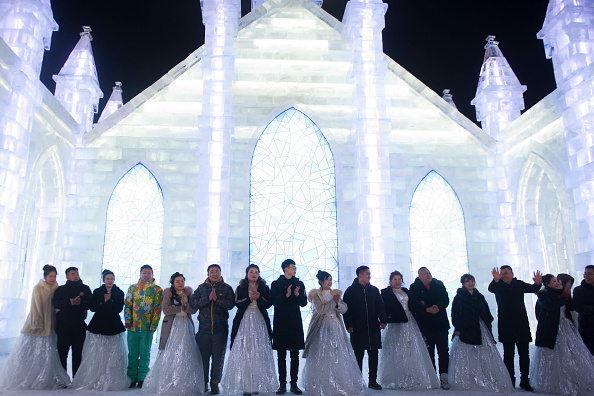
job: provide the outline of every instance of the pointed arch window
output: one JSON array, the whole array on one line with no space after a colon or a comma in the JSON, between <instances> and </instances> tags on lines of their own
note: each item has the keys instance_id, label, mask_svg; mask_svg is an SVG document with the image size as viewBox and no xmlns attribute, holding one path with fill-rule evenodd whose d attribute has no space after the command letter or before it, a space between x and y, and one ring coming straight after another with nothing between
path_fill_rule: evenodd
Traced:
<instances>
[{"instance_id":1,"label":"pointed arch window","mask_svg":"<svg viewBox=\"0 0 594 396\"><path fill-rule=\"evenodd\" d=\"M334 282L338 281L336 196L334 160L328 143L318 127L308 116L291 107L279 115L266 127L255 146L251 167L250 202L250 262L259 265L262 277L271 282L281 274L280 265L287 258L293 258L298 266L297 276L304 281L307 290L319 287L315 274L319 269L327 271L332 275Z\"/></svg>"},{"instance_id":2,"label":"pointed arch window","mask_svg":"<svg viewBox=\"0 0 594 396\"><path fill-rule=\"evenodd\" d=\"M130 284L136 283L139 278L139 270L142 265L147 264L153 268L154 277L157 281L160 277L164 211L164 202L161 187L151 172L143 165L139 163L128 171L119 181L113 191L108 204L103 259L103 269L111 269L116 274L116 284L125 292Z\"/></svg>"},{"instance_id":3,"label":"pointed arch window","mask_svg":"<svg viewBox=\"0 0 594 396\"><path fill-rule=\"evenodd\" d=\"M421 180L414 193L411 201L410 212L411 262L413 276L416 276L418 268L425 266L431 271L433 277L442 281L450 293L455 292L460 285L459 280L461 275L469 271L465 224L463 210L460 202L456 194L448 182L435 171L431 171Z\"/></svg>"}]
</instances>

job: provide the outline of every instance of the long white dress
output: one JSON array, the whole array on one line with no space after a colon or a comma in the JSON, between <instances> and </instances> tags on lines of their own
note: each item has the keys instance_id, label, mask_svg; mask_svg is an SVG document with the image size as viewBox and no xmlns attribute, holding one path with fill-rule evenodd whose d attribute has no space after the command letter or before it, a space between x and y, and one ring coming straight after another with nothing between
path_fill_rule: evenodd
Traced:
<instances>
[{"instance_id":1,"label":"long white dress","mask_svg":"<svg viewBox=\"0 0 594 396\"><path fill-rule=\"evenodd\" d=\"M403 290L394 290L395 295L405 311L408 321L404 323L389 323L382 335L382 348L380 352L380 361L378 373L379 383L386 388L404 390L422 390L439 388L439 381L434 367L429 356L425 342L416 322L408 308L408 296Z\"/></svg>"},{"instance_id":2,"label":"long white dress","mask_svg":"<svg viewBox=\"0 0 594 396\"><path fill-rule=\"evenodd\" d=\"M191 319L184 310L175 315L168 339L165 348L159 351L156 361L145 378L142 388L143 392L176 395L195 395L204 393L204 380L202 358L197 344L194 337L194 329Z\"/></svg>"},{"instance_id":3,"label":"long white dress","mask_svg":"<svg viewBox=\"0 0 594 396\"><path fill-rule=\"evenodd\" d=\"M535 347L531 360L530 371L530 382L535 392L562 395L594 395L594 359L583 342L576 328L564 314L564 309L561 309L559 328L554 349L543 347Z\"/></svg>"},{"instance_id":4,"label":"long white dress","mask_svg":"<svg viewBox=\"0 0 594 396\"><path fill-rule=\"evenodd\" d=\"M253 300L248 306L243 316L228 359L225 363L221 384L227 394L247 392L252 393L268 393L277 391L279 384L274 365L274 361L270 339L264 318L257 305L257 301ZM249 295L258 288L250 284L249 289Z\"/></svg>"},{"instance_id":5,"label":"long white dress","mask_svg":"<svg viewBox=\"0 0 594 396\"><path fill-rule=\"evenodd\" d=\"M309 299L312 303L313 312L306 339L303 357L307 359L304 369L302 383L308 395L328 396L341 395L357 395L366 394L366 385L359 368L351 345L343 323L339 314L345 313L349 307L340 299L337 309L331 293L341 293L337 290L327 290L313 289L309 295Z\"/></svg>"},{"instance_id":6,"label":"long white dress","mask_svg":"<svg viewBox=\"0 0 594 396\"><path fill-rule=\"evenodd\" d=\"M479 391L502 392L506 393L513 392L513 387L510 376L496 347L490 331L481 319L479 319L482 345L474 345L461 342L458 336L455 336L450 350L450 358L448 372L449 381L452 390L466 390Z\"/></svg>"}]
</instances>

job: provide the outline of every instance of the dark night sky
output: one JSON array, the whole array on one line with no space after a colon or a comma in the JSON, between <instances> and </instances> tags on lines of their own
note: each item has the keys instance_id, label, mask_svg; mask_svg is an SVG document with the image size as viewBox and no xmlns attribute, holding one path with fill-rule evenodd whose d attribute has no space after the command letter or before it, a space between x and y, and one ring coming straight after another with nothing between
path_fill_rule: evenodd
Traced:
<instances>
[{"instance_id":1,"label":"dark night sky","mask_svg":"<svg viewBox=\"0 0 594 396\"><path fill-rule=\"evenodd\" d=\"M555 85L551 61L545 59L542 41L536 38L536 33L542 28L548 0L455 0L451 1L389 0L384 33L384 52L439 95L445 87L450 89L459 110L474 122L476 113L470 102L474 96L484 52L485 37L490 34L496 35L502 51L522 84L528 88L524 95L527 110L553 90ZM57 74L78 40L83 24L93 28L93 49L101 87L105 95L100 104L101 112L110 94L115 81L122 81L124 102L131 100L204 43L204 35L199 0L52 0L55 21L60 25L59 31L53 33L51 51L45 53L41 79L50 91L54 92L53 74ZM323 8L341 21L346 0L325 0ZM246 14L250 9L249 0L242 0L242 14Z\"/></svg>"}]
</instances>

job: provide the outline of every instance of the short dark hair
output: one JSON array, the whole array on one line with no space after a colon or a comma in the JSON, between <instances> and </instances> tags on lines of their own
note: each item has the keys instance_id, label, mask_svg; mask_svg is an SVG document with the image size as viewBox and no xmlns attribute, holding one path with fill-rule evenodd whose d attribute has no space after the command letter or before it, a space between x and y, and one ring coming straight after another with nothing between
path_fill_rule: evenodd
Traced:
<instances>
[{"instance_id":1,"label":"short dark hair","mask_svg":"<svg viewBox=\"0 0 594 396\"><path fill-rule=\"evenodd\" d=\"M320 284L330 277L331 277L331 274L325 271L319 270L316 275L319 284Z\"/></svg>"},{"instance_id":2,"label":"short dark hair","mask_svg":"<svg viewBox=\"0 0 594 396\"><path fill-rule=\"evenodd\" d=\"M511 266L507 265L503 265L499 268L501 269L499 270L508 269L513 273L513 270Z\"/></svg>"},{"instance_id":3,"label":"short dark hair","mask_svg":"<svg viewBox=\"0 0 594 396\"><path fill-rule=\"evenodd\" d=\"M220 265L218 264L212 264L207 267L207 273L209 272L211 268L215 267L219 269L219 271L222 271Z\"/></svg>"},{"instance_id":4,"label":"short dark hair","mask_svg":"<svg viewBox=\"0 0 594 396\"><path fill-rule=\"evenodd\" d=\"M67 276L70 271L78 271L78 268L76 267L68 267L65 271L65 275Z\"/></svg>"},{"instance_id":5,"label":"short dark hair","mask_svg":"<svg viewBox=\"0 0 594 396\"><path fill-rule=\"evenodd\" d=\"M296 265L295 261L293 259L287 258L289 259L285 259L281 264L281 269L283 270L291 265Z\"/></svg>"},{"instance_id":6,"label":"short dark hair","mask_svg":"<svg viewBox=\"0 0 594 396\"><path fill-rule=\"evenodd\" d=\"M551 274L547 274L542 276L542 282L545 286L550 283L551 279L554 278L554 275Z\"/></svg>"},{"instance_id":7,"label":"short dark hair","mask_svg":"<svg viewBox=\"0 0 594 396\"><path fill-rule=\"evenodd\" d=\"M361 265L363 266L359 266L356 270L356 275L358 276L371 268L367 267L369 266Z\"/></svg>"},{"instance_id":8,"label":"short dark hair","mask_svg":"<svg viewBox=\"0 0 594 396\"><path fill-rule=\"evenodd\" d=\"M114 276L115 279L115 275L111 270L107 269L104 269L106 270L102 271L102 280L105 280L105 277L110 274Z\"/></svg>"},{"instance_id":9,"label":"short dark hair","mask_svg":"<svg viewBox=\"0 0 594 396\"><path fill-rule=\"evenodd\" d=\"M461 276L460 281L463 286L468 280L475 280L475 277L473 275L469 274L465 274Z\"/></svg>"},{"instance_id":10,"label":"short dark hair","mask_svg":"<svg viewBox=\"0 0 594 396\"><path fill-rule=\"evenodd\" d=\"M150 265L146 264L142 266L141 265L140 272L141 272L145 269L150 269L151 271L152 272L153 272L153 268Z\"/></svg>"},{"instance_id":11,"label":"short dark hair","mask_svg":"<svg viewBox=\"0 0 594 396\"><path fill-rule=\"evenodd\" d=\"M419 275L421 271L424 270L428 270L428 268L424 266L422 267L420 267L417 272Z\"/></svg>"},{"instance_id":12,"label":"short dark hair","mask_svg":"<svg viewBox=\"0 0 594 396\"><path fill-rule=\"evenodd\" d=\"M45 266L44 264L43 270L44 278L48 276L51 272L55 272L57 274L57 268L51 265L47 264Z\"/></svg>"},{"instance_id":13,"label":"short dark hair","mask_svg":"<svg viewBox=\"0 0 594 396\"><path fill-rule=\"evenodd\" d=\"M401 279L403 279L402 273L400 273L400 272L396 270L390 273L389 281L391 284L392 279L396 276L400 276Z\"/></svg>"},{"instance_id":14,"label":"short dark hair","mask_svg":"<svg viewBox=\"0 0 594 396\"><path fill-rule=\"evenodd\" d=\"M587 265L584 270L585 270L589 269L594 270L594 265Z\"/></svg>"}]
</instances>

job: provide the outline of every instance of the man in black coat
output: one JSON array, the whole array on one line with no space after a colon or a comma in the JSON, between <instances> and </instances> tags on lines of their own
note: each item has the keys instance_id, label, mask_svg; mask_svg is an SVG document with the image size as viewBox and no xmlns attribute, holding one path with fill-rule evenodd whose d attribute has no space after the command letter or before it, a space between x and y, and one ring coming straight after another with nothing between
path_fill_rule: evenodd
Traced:
<instances>
[{"instance_id":1,"label":"man in black coat","mask_svg":"<svg viewBox=\"0 0 594 396\"><path fill-rule=\"evenodd\" d=\"M510 266L504 265L500 269L494 268L492 271L493 279L488 288L490 292L495 294L498 307L498 340L503 344L504 354L503 358L514 386L516 384L514 364L516 346L518 350L521 377L520 386L523 390L534 391L529 383L529 368L530 364L529 349L529 344L532 340L530 328L524 300L524 293L536 293L540 290L542 282L542 275L538 270L534 275L532 285L516 279Z\"/></svg>"},{"instance_id":2,"label":"man in black coat","mask_svg":"<svg viewBox=\"0 0 594 396\"><path fill-rule=\"evenodd\" d=\"M67 360L69 349L72 348L72 376L74 377L80 365L82 358L82 350L85 339L87 326L85 322L90 305L92 294L88 286L83 284L76 267L69 267L66 271L67 282L56 289L52 300L54 307L58 310L57 317L56 331L57 335L57 346L62 366L67 370Z\"/></svg>"},{"instance_id":3,"label":"man in black coat","mask_svg":"<svg viewBox=\"0 0 594 396\"><path fill-rule=\"evenodd\" d=\"M593 355L594 353L594 265L589 265L585 267L584 278L581 283L581 285L575 288L573 294L574 295L573 300L577 306L578 316L578 326L579 332L585 344Z\"/></svg>"},{"instance_id":4,"label":"man in black coat","mask_svg":"<svg viewBox=\"0 0 594 396\"><path fill-rule=\"evenodd\" d=\"M370 269L366 266L361 266L356 269L357 277L344 293L343 300L349 308L344 315L344 320L357 361L361 371L365 349L368 353L369 377L369 388L381 391L382 387L377 383L378 353L382 346L380 330L386 327L387 319L384 303L378 288L370 284Z\"/></svg>"},{"instance_id":5,"label":"man in black coat","mask_svg":"<svg viewBox=\"0 0 594 396\"><path fill-rule=\"evenodd\" d=\"M286 351L290 351L291 364L290 369L291 380L290 385L291 392L295 394L303 394L297 385L299 366L299 350L304 349L304 335L300 307L307 306L307 299L303 282L296 278L296 265L294 260L286 259L281 265L284 274L271 284L270 295L271 302L274 306L273 333L273 349L277 350L279 378L280 386L276 393L280 395L286 393Z\"/></svg>"},{"instance_id":6,"label":"man in black coat","mask_svg":"<svg viewBox=\"0 0 594 396\"><path fill-rule=\"evenodd\" d=\"M449 351L448 342L448 332L450 325L447 315L446 309L450 302L448 294L444 284L440 281L432 278L430 271L425 267L421 267L418 271L418 276L410 288L410 297L409 306L416 320L420 330L425 340L430 357L435 367L435 348L439 357L439 369L441 385L445 390L450 388L448 380Z\"/></svg>"}]
</instances>

